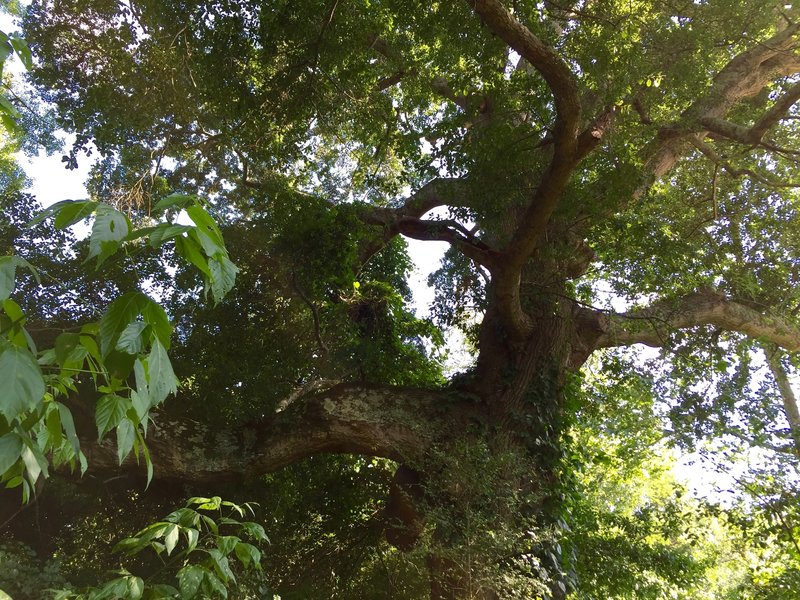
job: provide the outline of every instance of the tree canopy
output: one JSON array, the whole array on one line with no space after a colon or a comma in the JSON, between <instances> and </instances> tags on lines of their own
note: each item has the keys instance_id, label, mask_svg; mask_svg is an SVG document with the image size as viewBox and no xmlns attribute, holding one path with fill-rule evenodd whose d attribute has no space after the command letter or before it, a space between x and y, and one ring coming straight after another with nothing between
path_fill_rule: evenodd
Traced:
<instances>
[{"instance_id":1,"label":"tree canopy","mask_svg":"<svg viewBox=\"0 0 800 600\"><path fill-rule=\"evenodd\" d=\"M3 192L0 351L0 466L9 542L0 546L0 560L47 566L37 588L78 586L60 596L110 597L455 598L785 598L800 587L800 414L791 381L800 366L800 124L800 13L790 4L768 0L475 0L421 4L407 0L179 1L34 0L24 13L22 35L0 40L0 61L15 51L29 63L28 89L2 97L8 135L52 146L54 128L74 135L61 160L68 169L91 163L87 199L42 208L16 184ZM429 318L413 311L408 239L449 248L428 283L436 290ZM675 457L692 453L732 482L723 502L689 496L671 471ZM121 532L133 562L106 587L85 592L120 562L103 547ZM448 368L445 334L456 329L475 360L463 372ZM188 545L162 566L138 553L146 547L171 557L179 537ZM239 521L245 508L265 519L263 532ZM68 227L89 219L91 234L76 243ZM15 587L15 597L36 596L33 585ZM36 510L21 508L18 487ZM171 569L175 587L157 578Z\"/></svg>"}]
</instances>

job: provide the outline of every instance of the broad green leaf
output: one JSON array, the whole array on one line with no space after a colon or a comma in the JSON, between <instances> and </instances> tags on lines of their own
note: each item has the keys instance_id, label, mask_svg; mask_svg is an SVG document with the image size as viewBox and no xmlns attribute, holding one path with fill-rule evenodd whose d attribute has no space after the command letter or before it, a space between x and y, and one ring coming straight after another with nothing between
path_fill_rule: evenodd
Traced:
<instances>
[{"instance_id":1,"label":"broad green leaf","mask_svg":"<svg viewBox=\"0 0 800 600\"><path fill-rule=\"evenodd\" d=\"M132 600L138 600L142 597L144 590L144 581L140 578L133 575L126 577L127 583L126 598L130 598Z\"/></svg>"},{"instance_id":2,"label":"broad green leaf","mask_svg":"<svg viewBox=\"0 0 800 600\"><path fill-rule=\"evenodd\" d=\"M228 258L225 254L218 253L209 259L209 267L211 271L211 288L215 303L219 303L233 287L235 283L236 273L240 270Z\"/></svg>"},{"instance_id":3,"label":"broad green leaf","mask_svg":"<svg viewBox=\"0 0 800 600\"><path fill-rule=\"evenodd\" d=\"M116 430L117 436L117 447L118 459L120 466L133 447L134 442L136 438L136 432L135 425L127 418L123 418L119 423Z\"/></svg>"},{"instance_id":4,"label":"broad green leaf","mask_svg":"<svg viewBox=\"0 0 800 600\"><path fill-rule=\"evenodd\" d=\"M96 208L96 213L89 244L89 253L86 260L96 257L98 266L116 251L129 232L128 219L120 212L108 205L101 203Z\"/></svg>"},{"instance_id":5,"label":"broad green leaf","mask_svg":"<svg viewBox=\"0 0 800 600\"><path fill-rule=\"evenodd\" d=\"M0 259L0 302L10 297L15 287L16 267L28 268L39 283L39 274L29 262L18 256L2 256Z\"/></svg>"},{"instance_id":6,"label":"broad green leaf","mask_svg":"<svg viewBox=\"0 0 800 600\"><path fill-rule=\"evenodd\" d=\"M235 577L230 567L227 557L218 549L213 548L208 550L209 555L212 557L215 568L221 579L226 583L230 581L235 582Z\"/></svg>"},{"instance_id":7,"label":"broad green leaf","mask_svg":"<svg viewBox=\"0 0 800 600\"><path fill-rule=\"evenodd\" d=\"M13 466L20 457L24 445L21 437L16 432L10 432L0 437L0 475L4 474L11 466Z\"/></svg>"},{"instance_id":8,"label":"broad green leaf","mask_svg":"<svg viewBox=\"0 0 800 600\"><path fill-rule=\"evenodd\" d=\"M118 600L127 599L128 587L127 577L119 577L108 582L99 589L97 598L112 600L110 599Z\"/></svg>"},{"instance_id":9,"label":"broad green leaf","mask_svg":"<svg viewBox=\"0 0 800 600\"><path fill-rule=\"evenodd\" d=\"M166 584L156 584L148 586L148 598L173 598L178 597L180 593L178 589Z\"/></svg>"},{"instance_id":10,"label":"broad green leaf","mask_svg":"<svg viewBox=\"0 0 800 600\"><path fill-rule=\"evenodd\" d=\"M190 218L196 225L199 231L208 236L215 245L221 249L225 249L222 235L216 223L209 213L198 204L193 204L185 209Z\"/></svg>"},{"instance_id":11,"label":"broad green leaf","mask_svg":"<svg viewBox=\"0 0 800 600\"><path fill-rule=\"evenodd\" d=\"M158 226L150 233L149 240L150 245L154 248L157 248L169 240L182 235L184 233L193 229L193 226L185 225L176 225L168 223L163 223Z\"/></svg>"},{"instance_id":12,"label":"broad green leaf","mask_svg":"<svg viewBox=\"0 0 800 600\"><path fill-rule=\"evenodd\" d=\"M130 395L131 401L137 417L140 423L144 420L151 406L148 396L140 394L137 390L132 390Z\"/></svg>"},{"instance_id":13,"label":"broad green leaf","mask_svg":"<svg viewBox=\"0 0 800 600\"><path fill-rule=\"evenodd\" d=\"M15 286L15 279L16 263L13 256L4 256L0 258L0 300L3 300L9 297L13 291Z\"/></svg>"},{"instance_id":14,"label":"broad green leaf","mask_svg":"<svg viewBox=\"0 0 800 600\"><path fill-rule=\"evenodd\" d=\"M197 232L193 230L189 232L189 236L176 238L176 250L181 257L188 261L201 271L205 276L210 277L211 273L207 260L202 251L202 247L197 237Z\"/></svg>"},{"instance_id":15,"label":"broad green leaf","mask_svg":"<svg viewBox=\"0 0 800 600\"><path fill-rule=\"evenodd\" d=\"M206 256L210 257L220 253L226 254L227 251L221 241L215 240L198 228L191 231L189 234L197 240Z\"/></svg>"},{"instance_id":16,"label":"broad green leaf","mask_svg":"<svg viewBox=\"0 0 800 600\"><path fill-rule=\"evenodd\" d=\"M187 541L187 551L192 552L196 547L199 540L199 530L189 527L183 528L183 532L186 537Z\"/></svg>"},{"instance_id":17,"label":"broad green leaf","mask_svg":"<svg viewBox=\"0 0 800 600\"><path fill-rule=\"evenodd\" d=\"M164 401L169 394L177 392L177 379L166 351L159 341L155 340L147 360L149 379L149 398L152 406L155 406Z\"/></svg>"},{"instance_id":18,"label":"broad green leaf","mask_svg":"<svg viewBox=\"0 0 800 600\"><path fill-rule=\"evenodd\" d=\"M242 529L251 537L256 540L269 542L269 538L268 538L264 529L261 525L255 522L243 522L241 525Z\"/></svg>"},{"instance_id":19,"label":"broad green leaf","mask_svg":"<svg viewBox=\"0 0 800 600\"><path fill-rule=\"evenodd\" d=\"M162 211L172 207L183 208L197 201L197 196L178 193L174 193L159 200L152 210L157 211Z\"/></svg>"},{"instance_id":20,"label":"broad green leaf","mask_svg":"<svg viewBox=\"0 0 800 600\"><path fill-rule=\"evenodd\" d=\"M143 310L151 300L143 292L127 292L112 302L104 314L100 322L99 333L100 348L102 357L105 358L116 346L118 340L123 331L142 314Z\"/></svg>"},{"instance_id":21,"label":"broad green leaf","mask_svg":"<svg viewBox=\"0 0 800 600\"><path fill-rule=\"evenodd\" d=\"M77 201L68 201L61 206L55 217L54 224L57 229L63 229L88 217L95 212L98 206L98 202L83 200Z\"/></svg>"},{"instance_id":22,"label":"broad green leaf","mask_svg":"<svg viewBox=\"0 0 800 600\"><path fill-rule=\"evenodd\" d=\"M49 446L54 447L59 446L63 439L62 430L58 408L54 404L49 403L45 419L46 430L48 435Z\"/></svg>"},{"instance_id":23,"label":"broad green leaf","mask_svg":"<svg viewBox=\"0 0 800 600\"><path fill-rule=\"evenodd\" d=\"M236 545L240 540L240 538L233 536L220 536L217 540L217 546L221 553L227 555L231 553L234 549Z\"/></svg>"},{"instance_id":24,"label":"broad green leaf","mask_svg":"<svg viewBox=\"0 0 800 600\"><path fill-rule=\"evenodd\" d=\"M212 510L210 511L219 510L222 501L220 496L215 496L210 498L204 497L194 497L190 498L187 502L189 504L194 504L198 505L198 509L203 510Z\"/></svg>"},{"instance_id":25,"label":"broad green leaf","mask_svg":"<svg viewBox=\"0 0 800 600\"><path fill-rule=\"evenodd\" d=\"M207 570L200 566L196 565L188 565L179 570L177 575L182 599L190 599L195 597L206 574Z\"/></svg>"},{"instance_id":26,"label":"broad green leaf","mask_svg":"<svg viewBox=\"0 0 800 600\"><path fill-rule=\"evenodd\" d=\"M178 525L174 524L170 524L165 531L164 536L164 541L167 555L171 555L179 539L180 529Z\"/></svg>"},{"instance_id":27,"label":"broad green leaf","mask_svg":"<svg viewBox=\"0 0 800 600\"><path fill-rule=\"evenodd\" d=\"M123 381L127 379L133 369L136 358L135 356L124 352L113 349L107 355L104 362L104 366L111 377Z\"/></svg>"},{"instance_id":28,"label":"broad green leaf","mask_svg":"<svg viewBox=\"0 0 800 600\"><path fill-rule=\"evenodd\" d=\"M169 349L170 345L170 339L172 332L172 326L166 313L163 307L148 297L147 302L142 313L145 322L150 325L154 333L165 349Z\"/></svg>"},{"instance_id":29,"label":"broad green leaf","mask_svg":"<svg viewBox=\"0 0 800 600\"><path fill-rule=\"evenodd\" d=\"M145 346L142 333L149 325L143 321L133 321L127 325L120 335L115 347L118 350L129 354L136 355L144 351Z\"/></svg>"},{"instance_id":30,"label":"broad green leaf","mask_svg":"<svg viewBox=\"0 0 800 600\"><path fill-rule=\"evenodd\" d=\"M28 479L31 485L34 486L40 475L44 475L46 479L48 476L48 465L47 460L39 449L37 445L31 440L23 438L24 446L20 454L26 469Z\"/></svg>"},{"instance_id":31,"label":"broad green leaf","mask_svg":"<svg viewBox=\"0 0 800 600\"><path fill-rule=\"evenodd\" d=\"M56 402L59 412L60 420L68 441L77 455L80 451L79 440L75 429L73 417L68 407L63 404Z\"/></svg>"},{"instance_id":32,"label":"broad green leaf","mask_svg":"<svg viewBox=\"0 0 800 600\"><path fill-rule=\"evenodd\" d=\"M35 408L42 401L45 391L45 387L41 371L34 357L27 349L0 340L0 382L2 382L2 394L0 394L0 411L9 422L18 416L21 412Z\"/></svg>"},{"instance_id":33,"label":"broad green leaf","mask_svg":"<svg viewBox=\"0 0 800 600\"><path fill-rule=\"evenodd\" d=\"M81 343L81 336L77 333L66 332L59 335L56 340L54 348L57 362L62 367L70 366L74 368L81 364L89 352Z\"/></svg>"},{"instance_id":34,"label":"broad green leaf","mask_svg":"<svg viewBox=\"0 0 800 600\"><path fill-rule=\"evenodd\" d=\"M222 596L223 598L227 598L228 594L227 590L225 586L214 574L207 570L205 580L206 584L205 588L208 592Z\"/></svg>"},{"instance_id":35,"label":"broad green leaf","mask_svg":"<svg viewBox=\"0 0 800 600\"><path fill-rule=\"evenodd\" d=\"M107 394L100 398L97 404L95 417L98 433L98 440L102 439L105 434L112 429L117 426L124 417L129 407L129 400L114 394Z\"/></svg>"},{"instance_id":36,"label":"broad green leaf","mask_svg":"<svg viewBox=\"0 0 800 600\"><path fill-rule=\"evenodd\" d=\"M9 116L13 118L18 118L21 116L19 112L9 101L4 95L0 95L0 108ZM11 120L12 126L7 129L13 130L15 124Z\"/></svg>"},{"instance_id":37,"label":"broad green leaf","mask_svg":"<svg viewBox=\"0 0 800 600\"><path fill-rule=\"evenodd\" d=\"M70 205L81 201L63 200L53 204L38 213L27 225L28 228L32 228L46 219L57 214L66 206Z\"/></svg>"},{"instance_id":38,"label":"broad green leaf","mask_svg":"<svg viewBox=\"0 0 800 600\"><path fill-rule=\"evenodd\" d=\"M242 564L247 568L252 563L256 569L260 569L261 552L254 546L245 542L240 542L236 544L234 551L237 557Z\"/></svg>"},{"instance_id":39,"label":"broad green leaf","mask_svg":"<svg viewBox=\"0 0 800 600\"><path fill-rule=\"evenodd\" d=\"M33 66L31 52L26 42L22 38L15 34L14 34L9 37L9 42L16 52L19 58L26 70L30 71Z\"/></svg>"}]
</instances>

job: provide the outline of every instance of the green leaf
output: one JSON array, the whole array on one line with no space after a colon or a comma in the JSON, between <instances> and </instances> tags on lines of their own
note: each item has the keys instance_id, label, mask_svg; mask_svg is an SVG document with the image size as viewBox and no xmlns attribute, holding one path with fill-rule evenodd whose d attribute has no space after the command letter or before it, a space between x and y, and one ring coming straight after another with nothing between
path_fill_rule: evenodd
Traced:
<instances>
[{"instance_id":1,"label":"green leaf","mask_svg":"<svg viewBox=\"0 0 800 600\"><path fill-rule=\"evenodd\" d=\"M190 599L196 596L200 588L200 586L207 572L206 568L196 565L188 565L179 570L177 575L182 599Z\"/></svg>"},{"instance_id":2,"label":"green leaf","mask_svg":"<svg viewBox=\"0 0 800 600\"><path fill-rule=\"evenodd\" d=\"M56 214L54 224L57 229L63 229L89 217L97 209L99 202L84 200L77 201L67 201L59 207L60 209Z\"/></svg>"},{"instance_id":3,"label":"green leaf","mask_svg":"<svg viewBox=\"0 0 800 600\"><path fill-rule=\"evenodd\" d=\"M195 203L185 209L190 218L195 224L200 232L208 236L213 243L220 249L224 249L224 244L222 235L216 223L209 213L198 204Z\"/></svg>"},{"instance_id":4,"label":"green leaf","mask_svg":"<svg viewBox=\"0 0 800 600\"><path fill-rule=\"evenodd\" d=\"M32 487L35 484L41 474L46 478L48 477L48 464L46 459L36 444L30 439L23 438L24 446L20 454L26 469L28 478Z\"/></svg>"},{"instance_id":5,"label":"green leaf","mask_svg":"<svg viewBox=\"0 0 800 600\"><path fill-rule=\"evenodd\" d=\"M2 475L17 462L20 457L24 445L21 437L16 432L10 432L0 437L0 475Z\"/></svg>"},{"instance_id":6,"label":"green leaf","mask_svg":"<svg viewBox=\"0 0 800 600\"><path fill-rule=\"evenodd\" d=\"M214 574L207 570L206 574L205 581L208 585L206 587L209 592L217 594L224 598L228 598L228 592L224 585Z\"/></svg>"},{"instance_id":7,"label":"green leaf","mask_svg":"<svg viewBox=\"0 0 800 600\"><path fill-rule=\"evenodd\" d=\"M45 419L46 430L47 430L49 446L54 448L59 446L63 440L62 430L59 413L57 406L51 403L48 407Z\"/></svg>"},{"instance_id":8,"label":"green leaf","mask_svg":"<svg viewBox=\"0 0 800 600\"><path fill-rule=\"evenodd\" d=\"M183 208L197 201L197 196L178 193L174 193L159 200L153 209L155 211L162 211L172 207Z\"/></svg>"},{"instance_id":9,"label":"green leaf","mask_svg":"<svg viewBox=\"0 0 800 600\"><path fill-rule=\"evenodd\" d=\"M212 294L216 303L220 302L234 286L236 275L239 270L228 258L227 256L221 253L218 253L209 259L209 267L211 271L211 284Z\"/></svg>"},{"instance_id":10,"label":"green leaf","mask_svg":"<svg viewBox=\"0 0 800 600\"><path fill-rule=\"evenodd\" d=\"M34 267L26 260L18 256L2 256L0 259L0 302L10 297L15 287L16 267L23 267L30 270L38 282L40 282L38 273Z\"/></svg>"},{"instance_id":11,"label":"green leaf","mask_svg":"<svg viewBox=\"0 0 800 600\"><path fill-rule=\"evenodd\" d=\"M127 418L123 418L119 423L116 430L117 436L117 445L118 461L120 465L130 452L133 447L134 442L136 438L136 432L135 425Z\"/></svg>"},{"instance_id":12,"label":"green leaf","mask_svg":"<svg viewBox=\"0 0 800 600\"><path fill-rule=\"evenodd\" d=\"M149 379L149 398L152 406L155 406L164 401L169 394L177 392L177 379L166 351L159 341L155 340L147 360Z\"/></svg>"},{"instance_id":13,"label":"green leaf","mask_svg":"<svg viewBox=\"0 0 800 600\"><path fill-rule=\"evenodd\" d=\"M142 313L145 322L150 325L154 333L165 349L169 349L170 345L170 339L172 332L172 326L166 313L163 307L148 297L147 302Z\"/></svg>"},{"instance_id":14,"label":"green leaf","mask_svg":"<svg viewBox=\"0 0 800 600\"><path fill-rule=\"evenodd\" d=\"M15 34L9 37L9 42L16 52L26 70L30 71L33 68L32 57L30 50L26 42L22 38Z\"/></svg>"},{"instance_id":15,"label":"green leaf","mask_svg":"<svg viewBox=\"0 0 800 600\"><path fill-rule=\"evenodd\" d=\"M264 529L260 524L253 522L243 522L241 525L242 529L251 537L259 541L264 541L269 542L269 538L268 538Z\"/></svg>"},{"instance_id":16,"label":"green leaf","mask_svg":"<svg viewBox=\"0 0 800 600\"><path fill-rule=\"evenodd\" d=\"M87 257L87 261L94 257L98 258L97 267L116 251L129 232L128 219L120 212L108 205L101 203L96 208L96 213L89 244L89 253Z\"/></svg>"},{"instance_id":17,"label":"green leaf","mask_svg":"<svg viewBox=\"0 0 800 600\"><path fill-rule=\"evenodd\" d=\"M156 584L148 587L149 593L147 598L173 598L179 596L180 592L175 588L166 584Z\"/></svg>"},{"instance_id":18,"label":"green leaf","mask_svg":"<svg viewBox=\"0 0 800 600\"><path fill-rule=\"evenodd\" d=\"M167 528L164 534L164 541L166 550L168 555L170 555L174 549L179 539L180 529L178 525L174 524L170 524Z\"/></svg>"},{"instance_id":19,"label":"green leaf","mask_svg":"<svg viewBox=\"0 0 800 600\"><path fill-rule=\"evenodd\" d=\"M252 563L254 567L258 569L260 568L261 552L254 546L245 542L238 542L234 549L235 554L241 563L247 568Z\"/></svg>"},{"instance_id":20,"label":"green leaf","mask_svg":"<svg viewBox=\"0 0 800 600\"><path fill-rule=\"evenodd\" d=\"M68 441L76 454L80 454L80 449L79 440L75 429L73 417L68 407L58 402L56 404L59 411L60 420Z\"/></svg>"},{"instance_id":21,"label":"green leaf","mask_svg":"<svg viewBox=\"0 0 800 600\"><path fill-rule=\"evenodd\" d=\"M240 540L240 538L233 536L220 536L217 540L217 546L221 553L227 555L231 553L234 549L236 545Z\"/></svg>"},{"instance_id":22,"label":"green leaf","mask_svg":"<svg viewBox=\"0 0 800 600\"><path fill-rule=\"evenodd\" d=\"M197 231L191 230L188 236L176 238L176 250L181 257L188 261L201 271L205 276L210 277L211 273L207 258L203 255L201 245L197 238Z\"/></svg>"},{"instance_id":23,"label":"green leaf","mask_svg":"<svg viewBox=\"0 0 800 600\"><path fill-rule=\"evenodd\" d=\"M100 398L97 404L95 418L97 426L99 441L109 431L118 425L124 417L129 407L129 401L125 398L112 394L107 394Z\"/></svg>"},{"instance_id":24,"label":"green leaf","mask_svg":"<svg viewBox=\"0 0 800 600\"><path fill-rule=\"evenodd\" d=\"M56 359L59 365L63 367L69 366L76 369L83 361L89 352L81 343L81 334L66 332L59 335L56 340L54 348Z\"/></svg>"},{"instance_id":25,"label":"green leaf","mask_svg":"<svg viewBox=\"0 0 800 600\"><path fill-rule=\"evenodd\" d=\"M41 371L34 357L27 349L0 340L0 382L2 382L2 392L0 396L0 411L6 418L10 422L18 416L21 412L33 409L41 402L45 392L45 387Z\"/></svg>"},{"instance_id":26,"label":"green leaf","mask_svg":"<svg viewBox=\"0 0 800 600\"><path fill-rule=\"evenodd\" d=\"M126 577L127 583L127 593L126 597L132 600L138 600L142 597L144 590L144 583L142 579L133 575Z\"/></svg>"},{"instance_id":27,"label":"green leaf","mask_svg":"<svg viewBox=\"0 0 800 600\"><path fill-rule=\"evenodd\" d=\"M182 530L187 539L187 552L192 552L196 548L199 538L199 532L196 528L186 527Z\"/></svg>"},{"instance_id":28,"label":"green leaf","mask_svg":"<svg viewBox=\"0 0 800 600\"><path fill-rule=\"evenodd\" d=\"M100 322L99 333L100 348L102 357L105 358L115 347L120 336L130 323L134 322L151 300L143 292L127 292L112 302L104 314Z\"/></svg>"},{"instance_id":29,"label":"green leaf","mask_svg":"<svg viewBox=\"0 0 800 600\"><path fill-rule=\"evenodd\" d=\"M157 248L169 240L182 235L184 233L193 229L193 226L185 225L176 225L168 223L164 223L157 226L150 234L149 242L153 248Z\"/></svg>"},{"instance_id":30,"label":"green leaf","mask_svg":"<svg viewBox=\"0 0 800 600\"><path fill-rule=\"evenodd\" d=\"M149 325L142 321L133 321L127 325L120 335L115 348L120 351L125 352L129 354L136 355L144 351L145 345L142 337L142 333Z\"/></svg>"},{"instance_id":31,"label":"green leaf","mask_svg":"<svg viewBox=\"0 0 800 600\"><path fill-rule=\"evenodd\" d=\"M149 399L147 396L140 394L137 390L132 390L130 395L132 404L137 417L140 423L144 420L148 412L151 407Z\"/></svg>"}]
</instances>

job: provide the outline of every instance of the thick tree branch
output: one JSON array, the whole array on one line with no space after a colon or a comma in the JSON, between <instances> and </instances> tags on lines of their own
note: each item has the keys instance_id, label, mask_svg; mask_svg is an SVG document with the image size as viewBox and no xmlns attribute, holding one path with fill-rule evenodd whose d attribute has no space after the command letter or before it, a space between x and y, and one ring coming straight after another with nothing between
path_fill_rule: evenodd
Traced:
<instances>
[{"instance_id":1,"label":"thick tree branch","mask_svg":"<svg viewBox=\"0 0 800 600\"><path fill-rule=\"evenodd\" d=\"M797 154L799 150L787 148L783 148L762 140L763 133L756 132L753 128L749 128L721 119L708 117L700 119L699 123L710 132L737 142L755 147L762 147L768 150L780 153L789 154Z\"/></svg>"},{"instance_id":2,"label":"thick tree branch","mask_svg":"<svg viewBox=\"0 0 800 600\"><path fill-rule=\"evenodd\" d=\"M800 83L796 83L787 90L785 94L778 98L774 105L756 122L750 130L753 137L757 138L761 140L768 130L787 115L792 106L800 99Z\"/></svg>"},{"instance_id":3,"label":"thick tree branch","mask_svg":"<svg viewBox=\"0 0 800 600\"><path fill-rule=\"evenodd\" d=\"M443 241L451 244L472 260L488 268L493 264L497 253L460 224L453 220L421 219L423 215L432 209L442 206L467 206L469 202L465 182L457 178L436 178L408 197L399 208L365 207L360 217L365 223L382 227L383 231L381 238L368 245L363 252L365 261L397 234L424 241Z\"/></svg>"},{"instance_id":4,"label":"thick tree branch","mask_svg":"<svg viewBox=\"0 0 800 600\"><path fill-rule=\"evenodd\" d=\"M532 33L529 29L519 22L514 17L499 0L467 0L468 3L494 33L502 39L542 75L553 93L558 117L555 133L557 137L574 138L580 115L580 103L575 79L567 63L550 47Z\"/></svg>"},{"instance_id":5,"label":"thick tree branch","mask_svg":"<svg viewBox=\"0 0 800 600\"><path fill-rule=\"evenodd\" d=\"M781 359L783 353L780 348L773 344L765 344L763 345L769 368L774 378L782 399L785 414L789 424L790 432L797 454L800 455L800 412L795 394L791 386L787 373L783 366Z\"/></svg>"},{"instance_id":6,"label":"thick tree branch","mask_svg":"<svg viewBox=\"0 0 800 600\"><path fill-rule=\"evenodd\" d=\"M645 154L645 167L642 182L633 195L634 199L642 196L652 183L670 171L691 145L689 137L701 142L708 132L700 122L709 119L723 119L735 104L760 92L766 85L777 77L793 75L800 71L800 57L794 51L797 44L796 36L800 28L800 24L791 24L768 39L734 57L715 77L708 91L682 113L680 123L660 129L656 140L650 145ZM768 119L761 126L768 125Z\"/></svg>"},{"instance_id":7,"label":"thick tree branch","mask_svg":"<svg viewBox=\"0 0 800 600\"><path fill-rule=\"evenodd\" d=\"M469 4L493 33L502 39L544 77L553 95L557 117L553 129L553 156L542 176L527 208L517 224L515 231L492 271L494 295L501 317L505 322L509 335L520 340L531 332L531 322L521 306L519 285L522 269L535 250L554 210L558 205L570 176L578 162L578 129L581 113L581 107L576 80L566 61L514 17L499 0L468 0Z\"/></svg>"},{"instance_id":8,"label":"thick tree branch","mask_svg":"<svg viewBox=\"0 0 800 600\"><path fill-rule=\"evenodd\" d=\"M148 433L147 442L155 468L154 478L202 484L249 479L278 469L315 454L335 452L356 453L405 461L416 459L454 423L453 414L446 419L442 409L445 399L439 394L425 390L349 384L342 384L294 400L261 422L233 430L216 428L186 419L177 419L165 414L160 414ZM89 473L144 470L131 459L118 467L115 446L110 439L98 444L93 437L80 440L89 463Z\"/></svg>"},{"instance_id":9,"label":"thick tree branch","mask_svg":"<svg viewBox=\"0 0 800 600\"><path fill-rule=\"evenodd\" d=\"M663 346L673 331L704 325L713 325L721 329L739 332L753 338L772 343L789 351L800 351L800 328L776 315L763 313L713 292L698 292L676 299L657 302L647 307L620 314L606 314L592 311L596 319L592 326L597 336L592 346L596 348L621 346L639 343L655 347ZM588 324L592 321L583 317Z\"/></svg>"}]
</instances>

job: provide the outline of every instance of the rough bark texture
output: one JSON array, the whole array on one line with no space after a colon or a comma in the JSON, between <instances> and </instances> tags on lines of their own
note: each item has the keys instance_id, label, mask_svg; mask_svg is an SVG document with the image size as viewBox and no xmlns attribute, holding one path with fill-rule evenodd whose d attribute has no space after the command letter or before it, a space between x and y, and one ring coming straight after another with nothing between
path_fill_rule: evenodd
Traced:
<instances>
[{"instance_id":1,"label":"rough bark texture","mask_svg":"<svg viewBox=\"0 0 800 600\"><path fill-rule=\"evenodd\" d=\"M343 452L385 457L401 462L419 459L435 440L459 424L442 410L452 401L439 392L415 389L341 384L332 388L295 399L279 413L238 431L214 430L199 422L160 415L148 433L147 441L155 466L154 478L175 481L189 481L202 484L250 479L283 467L315 454L329 452ZM99 444L93 439L83 439L82 445L89 461L91 474L119 470L115 446L109 438ZM130 457L123 467L142 471ZM467 417L469 408L457 412Z\"/></svg>"}]
</instances>

